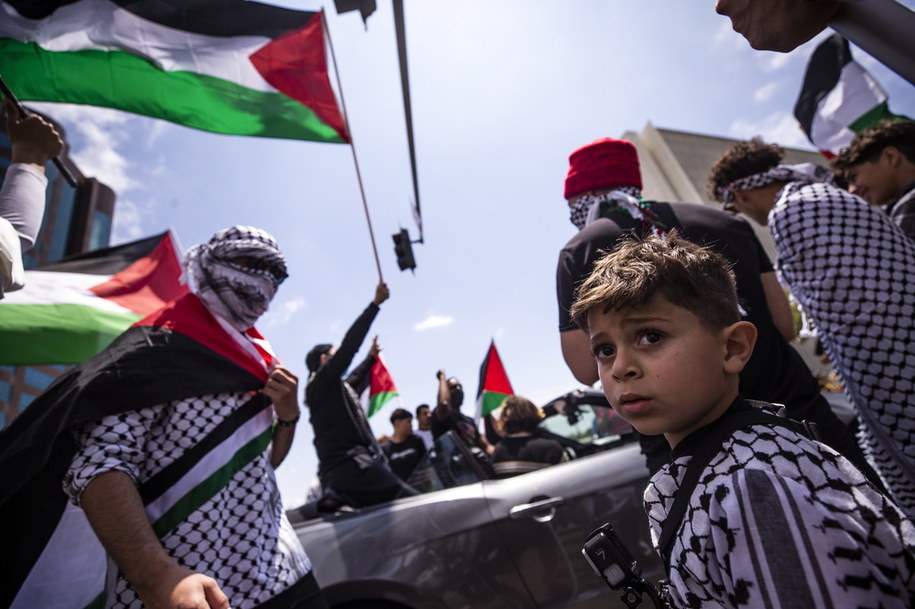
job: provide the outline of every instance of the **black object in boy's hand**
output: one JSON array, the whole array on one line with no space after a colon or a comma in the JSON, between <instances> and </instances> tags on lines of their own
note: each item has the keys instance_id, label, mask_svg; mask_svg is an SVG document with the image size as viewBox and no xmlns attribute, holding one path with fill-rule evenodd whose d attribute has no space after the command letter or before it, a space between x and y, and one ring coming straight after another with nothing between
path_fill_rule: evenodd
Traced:
<instances>
[{"instance_id":1,"label":"black object in boy's hand","mask_svg":"<svg viewBox=\"0 0 915 609\"><path fill-rule=\"evenodd\" d=\"M612 590L622 590L621 600L631 609L641 604L643 595L647 594L657 609L669 608L669 604L662 598L655 586L641 577L641 570L623 543L616 535L610 524L605 524L588 535L581 552L592 568L607 584Z\"/></svg>"}]
</instances>

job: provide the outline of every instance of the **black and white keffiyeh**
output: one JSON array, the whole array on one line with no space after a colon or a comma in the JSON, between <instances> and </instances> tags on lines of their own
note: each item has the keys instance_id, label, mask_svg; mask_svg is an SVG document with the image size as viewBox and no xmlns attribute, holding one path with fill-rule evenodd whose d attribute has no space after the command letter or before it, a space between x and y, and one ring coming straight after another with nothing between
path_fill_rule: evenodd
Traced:
<instances>
[{"instance_id":1,"label":"black and white keffiyeh","mask_svg":"<svg viewBox=\"0 0 915 609\"><path fill-rule=\"evenodd\" d=\"M776 267L783 284L788 287L818 331L820 341L840 377L847 396L857 409L859 426L858 439L868 459L880 475L893 498L909 518L915 518L915 339L915 244L884 213L842 189L825 184L789 183L780 193L767 221L777 249Z\"/></svg>"},{"instance_id":2,"label":"black and white keffiyeh","mask_svg":"<svg viewBox=\"0 0 915 609\"><path fill-rule=\"evenodd\" d=\"M580 231L610 211L618 209L625 211L634 219L640 221L650 227L653 234L662 238L667 232L667 227L656 218L648 203L641 199L641 190L637 187L626 186L615 189L605 194L597 195L584 195L570 206L570 220Z\"/></svg>"},{"instance_id":3,"label":"black and white keffiyeh","mask_svg":"<svg viewBox=\"0 0 915 609\"><path fill-rule=\"evenodd\" d=\"M875 490L859 471L835 451L785 428L756 425L735 432L702 473L672 547L669 583L674 606L701 609L752 607L848 607L902 609L909 607L908 591L915 563L915 529L894 504ZM655 547L692 455L684 454L657 472L645 492L645 503Z\"/></svg>"},{"instance_id":4,"label":"black and white keffiyeh","mask_svg":"<svg viewBox=\"0 0 915 609\"><path fill-rule=\"evenodd\" d=\"M834 174L822 166L812 163L805 163L792 165L779 165L761 173L751 175L734 181L725 186L718 187L717 191L725 205L733 203L734 198L733 191L751 190L763 187L776 182L825 183L833 184L835 180Z\"/></svg>"},{"instance_id":5,"label":"black and white keffiyeh","mask_svg":"<svg viewBox=\"0 0 915 609\"><path fill-rule=\"evenodd\" d=\"M195 292L211 311L224 319L233 327L241 332L253 326L256 320L267 311L279 285L288 276L285 260L274 238L268 232L249 226L234 226L217 232L206 244L196 245L189 249L184 260L187 272L193 282Z\"/></svg>"}]
</instances>

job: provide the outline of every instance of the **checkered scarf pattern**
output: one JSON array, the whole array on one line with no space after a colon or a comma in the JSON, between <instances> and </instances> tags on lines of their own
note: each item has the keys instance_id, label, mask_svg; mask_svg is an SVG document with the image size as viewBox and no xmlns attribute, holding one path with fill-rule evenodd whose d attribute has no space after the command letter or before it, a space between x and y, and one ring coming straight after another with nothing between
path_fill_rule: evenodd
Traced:
<instances>
[{"instance_id":1,"label":"checkered scarf pattern","mask_svg":"<svg viewBox=\"0 0 915 609\"><path fill-rule=\"evenodd\" d=\"M806 184L815 183L823 183L834 184L835 178L831 171L819 165L811 163L792 165L779 165L764 172L751 175L734 181L724 186L718 186L717 192L722 202L726 205L732 204L734 200L733 191L751 190L764 187L775 182L798 182Z\"/></svg>"},{"instance_id":2,"label":"checkered scarf pattern","mask_svg":"<svg viewBox=\"0 0 915 609\"><path fill-rule=\"evenodd\" d=\"M664 237L669 229L656 217L649 203L641 199L641 192L639 188L627 186L615 189L608 193L601 195L586 195L578 199L570 208L570 220L580 231L584 228L608 212L618 209L625 211L633 218L642 222L646 227L650 227L653 234L659 237Z\"/></svg>"},{"instance_id":3,"label":"checkered scarf pattern","mask_svg":"<svg viewBox=\"0 0 915 609\"><path fill-rule=\"evenodd\" d=\"M288 276L285 260L274 238L268 232L249 226L234 226L217 232L206 244L195 245L187 251L185 262L186 270L194 282L195 292L211 311L224 319L233 327L241 332L253 326L256 320L267 311L279 285ZM245 260L244 266L232 261L240 258Z\"/></svg>"}]
</instances>

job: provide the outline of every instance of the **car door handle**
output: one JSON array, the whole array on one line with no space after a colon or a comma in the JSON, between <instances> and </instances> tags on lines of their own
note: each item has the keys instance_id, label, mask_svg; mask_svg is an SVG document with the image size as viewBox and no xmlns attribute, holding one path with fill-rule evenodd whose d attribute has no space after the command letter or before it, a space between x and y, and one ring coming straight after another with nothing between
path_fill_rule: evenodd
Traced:
<instances>
[{"instance_id":1,"label":"car door handle","mask_svg":"<svg viewBox=\"0 0 915 609\"><path fill-rule=\"evenodd\" d=\"M518 520L524 518L533 517L539 521L544 521L551 519L555 512L554 508L564 504L565 500L563 497L557 496L535 501L530 503L520 504L512 507L509 512L509 517L514 520ZM542 512L549 510L548 515ZM545 520L540 519L545 517Z\"/></svg>"}]
</instances>

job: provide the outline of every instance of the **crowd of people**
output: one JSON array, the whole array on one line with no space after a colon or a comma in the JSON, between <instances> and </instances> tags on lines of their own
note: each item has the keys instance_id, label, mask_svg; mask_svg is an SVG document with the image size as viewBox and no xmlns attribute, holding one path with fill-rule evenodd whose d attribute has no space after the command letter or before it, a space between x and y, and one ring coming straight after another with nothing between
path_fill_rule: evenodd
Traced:
<instances>
[{"instance_id":1,"label":"crowd of people","mask_svg":"<svg viewBox=\"0 0 915 609\"><path fill-rule=\"evenodd\" d=\"M652 540L667 566L670 598L676 606L754 605L787 589L814 604L877 601L884 607L906 606L915 562L915 422L914 289L905 278L915 273L915 244L911 236L915 163L912 122L890 121L861 132L833 163L834 173L819 167L782 165L782 148L756 139L738 143L709 169L709 190L722 206L644 200L637 150L631 142L603 137L572 152L564 192L576 234L560 252L556 276L561 350L569 369L584 385L600 382L611 406L636 429L652 477L644 495ZM283 366L253 327L288 274L286 262L273 236L253 227L235 226L190 249L184 259L193 291L133 326L104 351L67 373L2 433L3 467L23 468L21 482L3 489L2 518L7 522L26 512L48 524L37 531L4 527L4 545L30 548L31 556L13 574L4 594L14 593L36 564L49 571L70 560L51 532L91 530L116 568L105 593L118 606L191 606L326 607L308 559L284 512L273 473L292 445L301 413L296 375ZM538 432L542 411L522 396L510 396L484 427L461 410L465 394L460 379L437 371L436 405L420 404L415 411L393 410L390 437L375 438L359 400L381 348L375 336L364 360L346 374L390 291L382 282L339 345L319 343L308 352L304 406L313 429L322 489L317 510L366 507L415 493L410 478L440 436L450 433L474 455L486 476L513 477L569 459L561 443ZM829 407L814 376L790 343L795 331L783 285L809 317L858 414L857 440ZM773 267L745 217L768 227L778 250ZM101 562L63 586L103 581ZM758 534L776 525L785 532L776 540ZM166 375L168 384L146 382Z\"/></svg>"},{"instance_id":2,"label":"crowd of people","mask_svg":"<svg viewBox=\"0 0 915 609\"><path fill-rule=\"evenodd\" d=\"M676 607L910 607L915 566L915 272L915 122L894 119L860 132L828 170L783 164L781 147L755 139L735 145L710 168L708 188L722 209L696 203L644 201L637 151L631 142L603 137L571 153L564 195L576 233L559 254L556 282L562 355L575 378L588 386L599 381L613 409L636 428L651 476L644 497L651 539L667 570L670 602ZM102 352L64 374L0 435L0 463L17 481L0 487L0 544L22 556L3 573L0 605L18 599L39 607L64 591L103 590L106 607L327 608L309 559L285 514L274 474L290 450L302 412L298 380L254 328L290 271L275 238L259 228L233 225L188 250L184 261L192 291L135 324ZM368 506L413 493L409 477L439 437L450 432L496 477L519 475L569 459L561 444L537 434L542 411L520 395L508 398L486 433L464 412L463 384L439 369L436 405L419 404L414 415L401 408L391 413L392 434L379 443L358 400L381 348L374 337L367 357L344 378L389 293L382 282L337 348L324 342L308 351L304 406L313 429L325 509ZM60 136L41 118L20 116L7 106L14 159L0 193L1 293L22 286L21 254L34 242L43 194L42 165L60 151ZM810 320L857 413L857 439L835 416L806 364L790 344L795 332L785 288ZM752 27L754 45L791 48L840 14L842 0L810 1L788 21L800 31L792 41L763 42ZM742 14L767 3L719 0L717 8L742 29ZM767 226L778 250L772 264L745 218Z\"/></svg>"}]
</instances>

